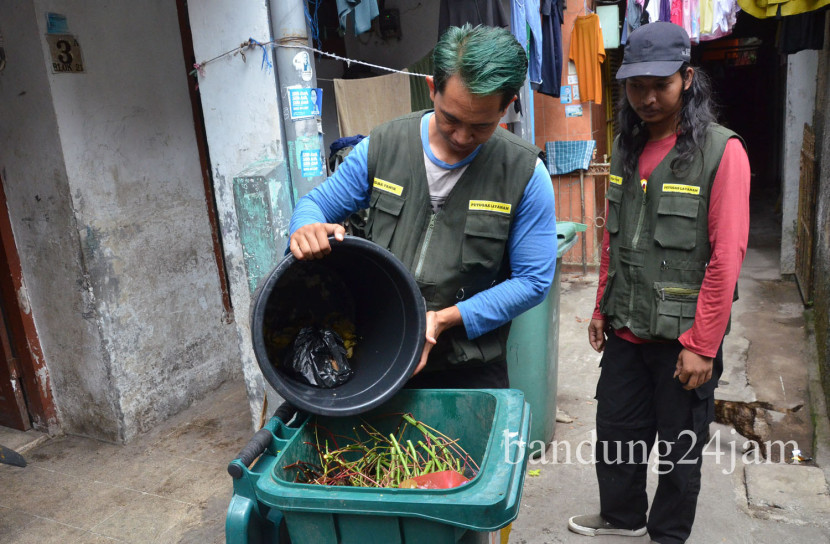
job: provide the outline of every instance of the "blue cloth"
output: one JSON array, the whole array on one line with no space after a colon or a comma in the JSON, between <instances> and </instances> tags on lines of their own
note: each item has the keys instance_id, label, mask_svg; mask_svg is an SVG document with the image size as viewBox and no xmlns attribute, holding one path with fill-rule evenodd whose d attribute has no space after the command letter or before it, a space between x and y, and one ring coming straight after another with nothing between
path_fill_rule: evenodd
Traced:
<instances>
[{"instance_id":1,"label":"blue cloth","mask_svg":"<svg viewBox=\"0 0 830 544\"><path fill-rule=\"evenodd\" d=\"M561 26L563 22L562 14L558 4L561 0L541 0L542 36L543 40L542 51L542 85L533 85L534 89L541 93L554 97L560 97L560 87L562 76L563 54L561 39Z\"/></svg>"},{"instance_id":2,"label":"blue cloth","mask_svg":"<svg viewBox=\"0 0 830 544\"><path fill-rule=\"evenodd\" d=\"M543 49L541 21L539 0L511 0L511 30L513 34L525 50L528 50L528 41L527 30L529 26L531 37L529 51L529 60L528 73L531 83L540 84L542 80L542 53Z\"/></svg>"},{"instance_id":3,"label":"blue cloth","mask_svg":"<svg viewBox=\"0 0 830 544\"><path fill-rule=\"evenodd\" d=\"M500 326L544 300L555 272L557 246L554 194L551 179L544 164L539 160L518 206L508 241L508 252L511 269L511 276L501 283L457 304L469 339L475 338ZM296 206L290 222L290 234L302 226L316 222L328 223L341 222L352 213L369 206L370 188L368 177L368 149L370 136L357 144L332 176L301 199ZM422 135L422 146L430 160L435 160L428 141ZM455 168L470 162L466 159L448 167ZM429 113L421 122L428 123Z\"/></svg>"},{"instance_id":4,"label":"blue cloth","mask_svg":"<svg viewBox=\"0 0 830 544\"><path fill-rule=\"evenodd\" d=\"M671 0L659 0L660 2L659 20L664 21L671 22ZM652 1L659 1L657 0L649 0Z\"/></svg>"},{"instance_id":5,"label":"blue cloth","mask_svg":"<svg viewBox=\"0 0 830 544\"><path fill-rule=\"evenodd\" d=\"M330 144L330 157L336 153L339 150L345 147L353 147L357 145L365 136L358 134L354 136L342 137L335 140Z\"/></svg>"},{"instance_id":6,"label":"blue cloth","mask_svg":"<svg viewBox=\"0 0 830 544\"><path fill-rule=\"evenodd\" d=\"M555 141L546 143L546 157L547 167L550 175L558 175L567 174L580 169L587 170L591 161L596 143L594 140L580 140L578 141Z\"/></svg>"},{"instance_id":7,"label":"blue cloth","mask_svg":"<svg viewBox=\"0 0 830 544\"><path fill-rule=\"evenodd\" d=\"M341 28L346 29L348 15L354 11L354 27L355 35L361 34L367 31L371 28L372 20L379 15L377 0L336 0L337 13Z\"/></svg>"}]
</instances>

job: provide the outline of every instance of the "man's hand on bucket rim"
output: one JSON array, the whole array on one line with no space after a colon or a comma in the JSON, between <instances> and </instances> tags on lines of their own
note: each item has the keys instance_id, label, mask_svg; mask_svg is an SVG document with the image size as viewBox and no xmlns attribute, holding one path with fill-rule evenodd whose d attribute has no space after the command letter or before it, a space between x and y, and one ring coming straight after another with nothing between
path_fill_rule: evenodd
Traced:
<instances>
[{"instance_id":1,"label":"man's hand on bucket rim","mask_svg":"<svg viewBox=\"0 0 830 544\"><path fill-rule=\"evenodd\" d=\"M331 247L328 238L332 234L337 241L342 241L345 236L345 229L341 224L318 223L312 223L299 228L291 235L289 248L291 252L297 260L318 259L322 258L331 252Z\"/></svg>"},{"instance_id":2,"label":"man's hand on bucket rim","mask_svg":"<svg viewBox=\"0 0 830 544\"><path fill-rule=\"evenodd\" d=\"M463 320L459 310L455 305L436 312L429 310L426 314L426 340L420 361L412 376L416 375L423 369L427 362L430 351L437 342L438 338L442 332L452 327L463 324Z\"/></svg>"}]
</instances>

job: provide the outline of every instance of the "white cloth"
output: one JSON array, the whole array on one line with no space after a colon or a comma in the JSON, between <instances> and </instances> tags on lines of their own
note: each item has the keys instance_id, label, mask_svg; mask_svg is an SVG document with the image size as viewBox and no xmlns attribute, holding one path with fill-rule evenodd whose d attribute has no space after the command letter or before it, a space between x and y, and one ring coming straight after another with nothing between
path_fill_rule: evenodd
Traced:
<instances>
[{"instance_id":1,"label":"white cloth","mask_svg":"<svg viewBox=\"0 0 830 544\"><path fill-rule=\"evenodd\" d=\"M369 134L373 128L380 124L411 112L409 75L396 73L388 75L362 79L334 79L334 87L341 138L360 134Z\"/></svg>"}]
</instances>

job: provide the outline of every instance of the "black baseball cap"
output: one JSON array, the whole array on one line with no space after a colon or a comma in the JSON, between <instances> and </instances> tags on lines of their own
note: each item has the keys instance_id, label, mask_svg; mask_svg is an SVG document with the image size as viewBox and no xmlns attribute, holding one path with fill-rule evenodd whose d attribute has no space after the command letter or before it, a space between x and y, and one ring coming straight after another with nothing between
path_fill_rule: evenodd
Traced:
<instances>
[{"instance_id":1,"label":"black baseball cap","mask_svg":"<svg viewBox=\"0 0 830 544\"><path fill-rule=\"evenodd\" d=\"M624 52L623 62L616 75L617 80L640 76L668 77L678 71L684 62L689 62L691 49L689 36L682 27L673 23L659 21L643 25L634 30L629 36Z\"/></svg>"}]
</instances>

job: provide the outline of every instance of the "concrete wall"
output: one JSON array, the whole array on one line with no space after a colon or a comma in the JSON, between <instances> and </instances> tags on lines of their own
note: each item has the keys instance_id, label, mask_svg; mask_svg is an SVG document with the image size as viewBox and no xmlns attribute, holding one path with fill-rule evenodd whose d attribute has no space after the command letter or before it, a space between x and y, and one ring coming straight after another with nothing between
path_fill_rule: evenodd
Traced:
<instances>
[{"instance_id":1,"label":"concrete wall","mask_svg":"<svg viewBox=\"0 0 830 544\"><path fill-rule=\"evenodd\" d=\"M19 75L6 69L2 91L5 104L18 103L26 107L4 108L2 157L10 209L32 307L65 431L123 442L189 405L195 399L240 372L234 326L228 324L223 308L191 111L175 3L159 0L131 3L38 0L3 4L3 23L9 14L15 17L5 30L7 49L26 52L8 61L27 65ZM66 14L70 32L76 34L82 46L85 74L53 73L46 39L45 12Z\"/></svg>"},{"instance_id":2,"label":"concrete wall","mask_svg":"<svg viewBox=\"0 0 830 544\"><path fill-rule=\"evenodd\" d=\"M109 376L107 359L91 299L90 285L85 276L76 217L71 203L70 190L59 133L58 121L54 110L39 21L43 16L31 2L4 2L0 7L7 62L0 78L0 163L10 218L20 259L30 308L34 316L60 417L67 430L113 440L118 437L119 415ZM34 421L37 428L55 430L58 422Z\"/></svg>"},{"instance_id":3,"label":"concrete wall","mask_svg":"<svg viewBox=\"0 0 830 544\"><path fill-rule=\"evenodd\" d=\"M830 268L830 41L826 40L825 47L818 55L818 79L815 118L817 171L819 183L816 213L816 224L814 254L814 307L816 342L818 350L818 360L821 370L826 400L830 404L830 276L828 272ZM830 35L830 13L826 14L825 36Z\"/></svg>"},{"instance_id":4,"label":"concrete wall","mask_svg":"<svg viewBox=\"0 0 830 544\"><path fill-rule=\"evenodd\" d=\"M223 58L206 66L204 76L199 78L199 88L205 121L212 173L235 315L235 323L242 368L251 405L252 421L258 422L266 385L253 354L248 316L251 300L243 257L233 193L233 177L258 160L284 158L280 130L281 116L274 72L261 70L261 51L248 51L246 63L239 55ZM271 33L266 0L253 2L233 3L223 0L190 0L188 6L196 59L209 59L234 48L251 37L261 42L270 41ZM268 388L269 404L272 410L279 397Z\"/></svg>"},{"instance_id":5,"label":"concrete wall","mask_svg":"<svg viewBox=\"0 0 830 544\"><path fill-rule=\"evenodd\" d=\"M803 138L803 128L805 123L812 124L816 94L816 77L818 66L818 53L813 50L806 50L787 57L787 82L784 127L782 169L782 229L780 269L782 274L795 274L796 224L797 219L800 166L800 157Z\"/></svg>"}]
</instances>

